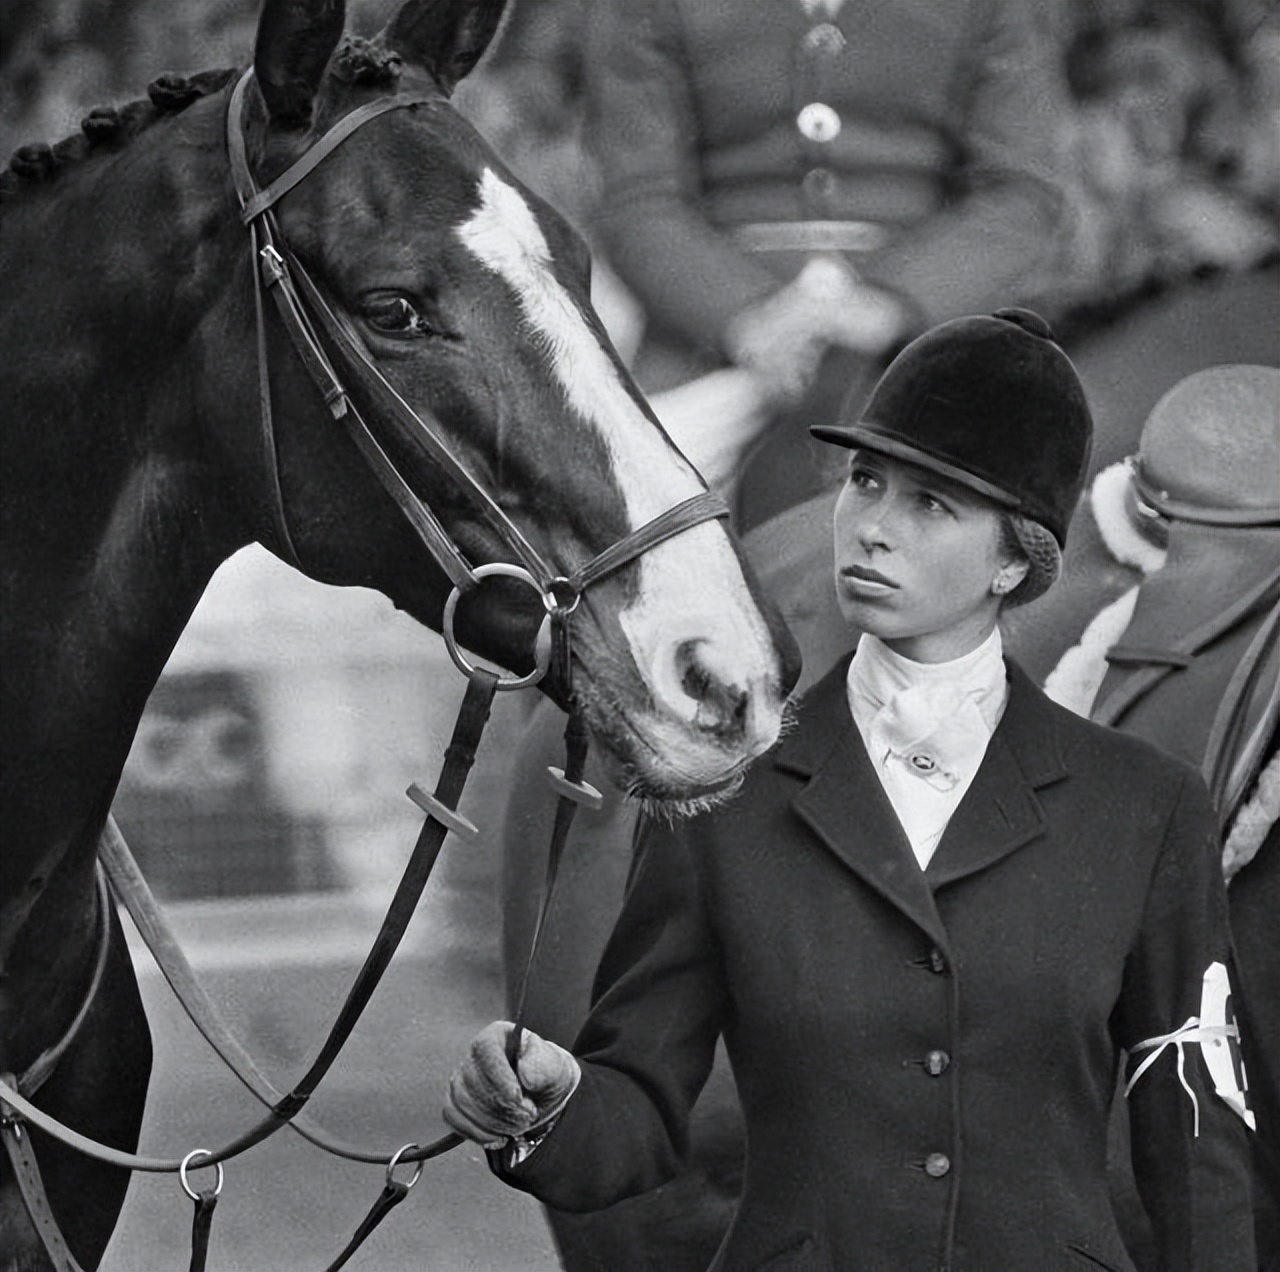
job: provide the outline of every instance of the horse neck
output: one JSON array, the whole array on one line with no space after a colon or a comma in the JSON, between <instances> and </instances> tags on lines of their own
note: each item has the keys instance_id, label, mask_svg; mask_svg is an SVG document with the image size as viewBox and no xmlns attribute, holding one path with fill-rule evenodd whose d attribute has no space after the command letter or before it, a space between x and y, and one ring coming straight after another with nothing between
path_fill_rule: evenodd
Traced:
<instances>
[{"instance_id":1,"label":"horse neck","mask_svg":"<svg viewBox=\"0 0 1280 1272\"><path fill-rule=\"evenodd\" d=\"M148 694L217 564L249 538L226 476L210 459L192 383L198 374L183 358L192 330L234 271L235 236L225 229L225 168L208 132L218 106L210 101L207 120L184 125L188 144L166 159L161 137L137 136L120 155L93 159L5 210L2 260L9 297L4 309L2 393L7 405L3 523L3 769L0 780L7 849L0 864L0 968L33 909L54 885L87 897L95 846ZM155 131L173 141L175 121Z\"/></svg>"}]
</instances>

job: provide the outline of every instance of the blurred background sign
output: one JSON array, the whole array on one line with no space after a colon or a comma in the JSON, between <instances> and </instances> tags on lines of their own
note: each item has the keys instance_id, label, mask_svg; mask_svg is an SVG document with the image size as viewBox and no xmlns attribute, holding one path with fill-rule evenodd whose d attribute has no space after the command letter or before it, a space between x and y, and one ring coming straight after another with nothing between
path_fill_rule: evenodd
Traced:
<instances>
[{"instance_id":1,"label":"blurred background sign","mask_svg":"<svg viewBox=\"0 0 1280 1272\"><path fill-rule=\"evenodd\" d=\"M268 784L263 723L253 677L229 668L209 671L174 672L163 677L153 692L135 740L114 806L115 815L156 893L165 899L318 890L334 885L335 873L328 859L322 818L289 815Z\"/></svg>"}]
</instances>

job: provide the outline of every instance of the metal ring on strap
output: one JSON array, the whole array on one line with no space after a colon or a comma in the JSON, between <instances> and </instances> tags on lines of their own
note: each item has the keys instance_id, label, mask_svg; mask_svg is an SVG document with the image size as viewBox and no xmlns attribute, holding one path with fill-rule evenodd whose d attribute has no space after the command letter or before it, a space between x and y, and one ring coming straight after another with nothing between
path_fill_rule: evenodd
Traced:
<instances>
[{"instance_id":1,"label":"metal ring on strap","mask_svg":"<svg viewBox=\"0 0 1280 1272\"><path fill-rule=\"evenodd\" d=\"M468 677L476 670L461 652L454 633L454 617L462 592L456 586L451 592L444 607L442 633L448 652L455 665ZM475 567L474 573L477 580L493 576L503 576L521 580L540 593L546 605L548 593L524 567L506 563L493 563ZM500 678L497 683L497 691L514 691L534 685L546 675L550 664L550 650L535 649L536 664L534 670L523 677Z\"/></svg>"},{"instance_id":2,"label":"metal ring on strap","mask_svg":"<svg viewBox=\"0 0 1280 1272\"><path fill-rule=\"evenodd\" d=\"M394 1182L394 1175L395 1171L407 1154L417 1151L420 1146L411 1142L404 1145L393 1154L386 1168L386 1181L389 1186ZM424 1170L424 1161L420 1158L410 1158L405 1164L411 1164L414 1168L409 1179L403 1184L407 1188L412 1188L419 1180Z\"/></svg>"},{"instance_id":3,"label":"metal ring on strap","mask_svg":"<svg viewBox=\"0 0 1280 1272\"><path fill-rule=\"evenodd\" d=\"M570 615L577 609L582 597L582 587L572 579L561 575L548 579L542 591L543 603L549 617L558 614L563 617ZM562 600L561 593L565 593L566 597Z\"/></svg>"},{"instance_id":4,"label":"metal ring on strap","mask_svg":"<svg viewBox=\"0 0 1280 1272\"><path fill-rule=\"evenodd\" d=\"M182 1160L179 1167L179 1178L182 1188L192 1200L197 1202L201 1201L201 1195L192 1188L188 1178L188 1171L192 1166L195 1159L212 1156L211 1150L199 1148L188 1153ZM224 1169L221 1162L211 1164L216 1173L215 1183L212 1195L216 1198L221 1193L224 1181Z\"/></svg>"}]
</instances>

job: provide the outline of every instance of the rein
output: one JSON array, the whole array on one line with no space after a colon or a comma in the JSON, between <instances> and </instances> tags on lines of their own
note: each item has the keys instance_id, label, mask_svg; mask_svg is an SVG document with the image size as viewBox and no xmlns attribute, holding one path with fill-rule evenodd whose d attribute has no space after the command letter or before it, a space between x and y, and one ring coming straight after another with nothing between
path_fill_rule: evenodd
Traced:
<instances>
[{"instance_id":1,"label":"rein","mask_svg":"<svg viewBox=\"0 0 1280 1272\"><path fill-rule=\"evenodd\" d=\"M194 976L112 819L107 818L98 855L118 900L125 905L190 1019L239 1080L269 1111L263 1119L217 1150L195 1149L178 1159L143 1156L106 1146L63 1125L30 1102L24 1078L0 1075L0 1126L34 1224L58 1272L79 1272L52 1214L23 1125L26 1121L73 1149L123 1169L176 1174L195 1204L191 1272L204 1272L213 1208L223 1183L223 1163L288 1126L322 1149L350 1160L386 1165L386 1183L361 1225L327 1272L335 1272L417 1181L424 1161L457 1147L462 1138L452 1132L425 1146L407 1144L391 1154L346 1145L314 1127L299 1114L347 1041L405 933L448 832L474 838L478 830L457 810L496 692L532 686L550 672L568 709L565 767L548 771L559 797L541 905L522 985L508 1054L518 1055L528 973L537 952L563 845L579 803L598 807L603 797L583 780L588 734L572 689L571 619L584 591L676 534L729 513L722 499L705 489L634 530L565 576L554 570L493 498L452 454L432 413L411 407L381 373L349 320L334 308L283 240L273 207L358 129L389 111L424 105L431 97L380 98L348 113L266 188L259 189L249 168L243 125L244 98L254 74L250 69L237 81L227 108L227 144L232 179L250 237L263 450L278 544L296 568L302 569L287 520L273 420L263 295L267 291L298 356L335 420L343 421L361 454L453 586L444 610L443 635L451 657L469 682L434 794L413 783L407 793L427 816L372 947L312 1064L287 1094L280 1094L240 1044ZM471 665L457 646L452 623L459 599L492 574L519 578L540 593L550 626L550 651L527 676L506 678ZM418 441L519 562L472 565L394 463L344 387L316 328L378 410ZM34 1064L47 1078L89 1009L106 963L103 937L93 983L70 1031ZM216 1186L197 1191L188 1180L189 1170L207 1167L216 1169ZM99 875L101 930L108 932L105 892ZM412 1168L408 1181L394 1177L401 1165Z\"/></svg>"}]
</instances>

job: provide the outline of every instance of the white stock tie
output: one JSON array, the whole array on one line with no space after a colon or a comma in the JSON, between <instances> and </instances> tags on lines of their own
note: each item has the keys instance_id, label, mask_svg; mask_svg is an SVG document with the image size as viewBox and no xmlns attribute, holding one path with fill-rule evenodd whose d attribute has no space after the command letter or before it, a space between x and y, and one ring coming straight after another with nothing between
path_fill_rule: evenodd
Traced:
<instances>
[{"instance_id":1,"label":"white stock tie","mask_svg":"<svg viewBox=\"0 0 1280 1272\"><path fill-rule=\"evenodd\" d=\"M872 636L863 636L848 675L849 706L876 772L922 867L926 867L950 817L977 771L1003 706L1006 682L999 634L995 631L982 646L959 659L944 664L919 664L897 655Z\"/></svg>"}]
</instances>

